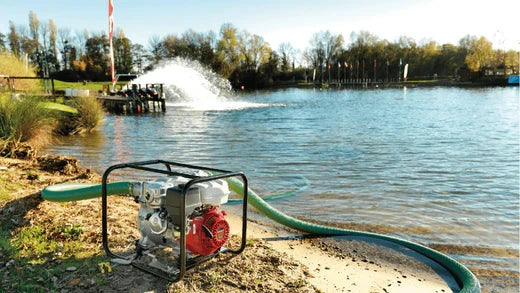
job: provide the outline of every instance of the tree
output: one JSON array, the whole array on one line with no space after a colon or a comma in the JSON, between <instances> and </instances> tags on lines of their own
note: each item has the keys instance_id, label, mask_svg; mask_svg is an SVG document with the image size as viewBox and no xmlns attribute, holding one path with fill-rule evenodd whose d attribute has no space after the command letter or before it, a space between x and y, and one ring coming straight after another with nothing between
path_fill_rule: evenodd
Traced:
<instances>
[{"instance_id":1,"label":"tree","mask_svg":"<svg viewBox=\"0 0 520 293\"><path fill-rule=\"evenodd\" d=\"M494 56L494 53L492 47L492 43L484 37L481 37L477 40L473 40L470 47L469 52L465 59L465 62L470 70L475 71L480 71L484 67L490 64Z\"/></svg>"},{"instance_id":2,"label":"tree","mask_svg":"<svg viewBox=\"0 0 520 293\"><path fill-rule=\"evenodd\" d=\"M463 64L458 62L457 58L458 50L456 46L452 44L444 44L441 48L440 53L435 64L435 71L442 75L455 75L457 71Z\"/></svg>"},{"instance_id":3,"label":"tree","mask_svg":"<svg viewBox=\"0 0 520 293\"><path fill-rule=\"evenodd\" d=\"M252 35L245 31L240 35L240 41L238 42L238 46L240 53L240 58L242 65L245 70L249 70L258 71L261 64L267 62L271 49L268 44L261 36L254 34Z\"/></svg>"},{"instance_id":4,"label":"tree","mask_svg":"<svg viewBox=\"0 0 520 293\"><path fill-rule=\"evenodd\" d=\"M55 56L58 56L57 43L57 29L53 19L50 19L49 22L49 44L50 48Z\"/></svg>"},{"instance_id":5,"label":"tree","mask_svg":"<svg viewBox=\"0 0 520 293\"><path fill-rule=\"evenodd\" d=\"M79 58L85 54L86 54L86 43L87 41L90 37L90 32L86 29L82 30L76 30L75 32L75 36L73 40L74 42L74 46L76 49L76 53L78 57Z\"/></svg>"},{"instance_id":6,"label":"tree","mask_svg":"<svg viewBox=\"0 0 520 293\"><path fill-rule=\"evenodd\" d=\"M315 58L313 63L318 60L330 64L333 60L338 54L343 46L344 40L341 34L337 35L333 35L330 31L321 31L312 35L311 42L311 46L312 54Z\"/></svg>"},{"instance_id":7,"label":"tree","mask_svg":"<svg viewBox=\"0 0 520 293\"><path fill-rule=\"evenodd\" d=\"M433 74L438 73L435 69L439 69L435 67L437 59L440 54L441 47L434 41L427 41L419 48L418 53L418 58L416 61L415 67L417 71L416 75L423 76L433 76Z\"/></svg>"},{"instance_id":8,"label":"tree","mask_svg":"<svg viewBox=\"0 0 520 293\"><path fill-rule=\"evenodd\" d=\"M263 74L265 81L264 80L264 85L268 85L272 84L274 80L273 79L274 75L279 71L279 66L280 60L279 56L276 51L271 51L269 55L268 61L262 65L260 70Z\"/></svg>"},{"instance_id":9,"label":"tree","mask_svg":"<svg viewBox=\"0 0 520 293\"><path fill-rule=\"evenodd\" d=\"M217 46L217 54L219 58L223 61L221 71L220 69L220 74L224 76L225 78L229 78L236 69L240 61L239 42L237 34L238 34L237 30L231 23L226 23L221 26L220 33L220 39Z\"/></svg>"},{"instance_id":10,"label":"tree","mask_svg":"<svg viewBox=\"0 0 520 293\"><path fill-rule=\"evenodd\" d=\"M290 43L286 42L279 44L279 48L278 52L280 56L281 62L281 70L285 72L289 71L290 69L294 70L295 57L295 53L296 51L292 46Z\"/></svg>"},{"instance_id":11,"label":"tree","mask_svg":"<svg viewBox=\"0 0 520 293\"><path fill-rule=\"evenodd\" d=\"M148 57L151 64L157 64L162 57L163 57L164 53L163 43L158 35L153 35L149 38L148 42L148 46L150 54Z\"/></svg>"},{"instance_id":12,"label":"tree","mask_svg":"<svg viewBox=\"0 0 520 293\"><path fill-rule=\"evenodd\" d=\"M129 39L125 35L122 29L118 28L115 33L113 38L114 60L115 71L121 73L129 73L133 71L133 63L131 47L131 43Z\"/></svg>"},{"instance_id":13,"label":"tree","mask_svg":"<svg viewBox=\"0 0 520 293\"><path fill-rule=\"evenodd\" d=\"M48 48L48 36L50 32L50 28L48 24L43 22L41 23L40 24L40 30L42 38L43 48L46 49Z\"/></svg>"},{"instance_id":14,"label":"tree","mask_svg":"<svg viewBox=\"0 0 520 293\"><path fill-rule=\"evenodd\" d=\"M162 40L161 44L162 52L161 57L170 58L172 58L178 56L182 56L182 51L184 51L180 48L178 39L176 35L170 34L169 34Z\"/></svg>"},{"instance_id":15,"label":"tree","mask_svg":"<svg viewBox=\"0 0 520 293\"><path fill-rule=\"evenodd\" d=\"M2 33L0 33L0 52L7 50L7 45L5 39L6 39L6 35Z\"/></svg>"},{"instance_id":16,"label":"tree","mask_svg":"<svg viewBox=\"0 0 520 293\"><path fill-rule=\"evenodd\" d=\"M70 69L72 60L71 55L72 46L71 37L71 32L69 28L60 28L57 32L58 46L59 50L61 53L63 68L65 70Z\"/></svg>"},{"instance_id":17,"label":"tree","mask_svg":"<svg viewBox=\"0 0 520 293\"><path fill-rule=\"evenodd\" d=\"M215 53L216 43L216 34L212 31L210 31L205 34L201 34L200 37L201 38L199 42L199 59L201 63L207 66L212 66L214 63L216 59Z\"/></svg>"},{"instance_id":18,"label":"tree","mask_svg":"<svg viewBox=\"0 0 520 293\"><path fill-rule=\"evenodd\" d=\"M514 73L517 74L519 73L519 53L513 50L508 50L505 55L505 64L506 68L512 68Z\"/></svg>"},{"instance_id":19,"label":"tree","mask_svg":"<svg viewBox=\"0 0 520 293\"><path fill-rule=\"evenodd\" d=\"M40 24L36 14L31 10L29 13L29 23L30 33L32 38L35 43L38 43L39 33Z\"/></svg>"},{"instance_id":20,"label":"tree","mask_svg":"<svg viewBox=\"0 0 520 293\"><path fill-rule=\"evenodd\" d=\"M94 34L88 39L87 39L85 48L86 50L85 58L86 68L87 73L91 79L96 80L106 80L109 74L109 66L108 49L109 45L107 36L103 33L98 35Z\"/></svg>"},{"instance_id":21,"label":"tree","mask_svg":"<svg viewBox=\"0 0 520 293\"><path fill-rule=\"evenodd\" d=\"M8 33L9 46L12 54L16 56L20 56L21 52L21 44L20 37L17 32L15 24L11 21L9 21L9 35Z\"/></svg>"},{"instance_id":22,"label":"tree","mask_svg":"<svg viewBox=\"0 0 520 293\"><path fill-rule=\"evenodd\" d=\"M133 68L132 72L142 73L144 68L146 67L145 61L148 57L147 53L143 45L136 43L131 45L131 51L133 63Z\"/></svg>"}]
</instances>

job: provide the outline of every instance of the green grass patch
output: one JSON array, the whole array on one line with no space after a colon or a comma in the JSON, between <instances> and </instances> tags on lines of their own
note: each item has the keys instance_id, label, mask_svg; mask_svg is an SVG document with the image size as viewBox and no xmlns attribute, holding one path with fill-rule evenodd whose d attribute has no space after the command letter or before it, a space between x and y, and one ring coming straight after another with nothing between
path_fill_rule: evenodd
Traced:
<instances>
[{"instance_id":1,"label":"green grass patch","mask_svg":"<svg viewBox=\"0 0 520 293\"><path fill-rule=\"evenodd\" d=\"M58 288L56 287L52 277L60 277L66 274L70 274L75 278L79 278L83 279L90 278L94 278L97 284L106 283L104 275L100 275L97 269L99 263L107 261L105 256L94 256L94 257L83 259L74 258L66 259L58 263L54 261L36 265L30 264L22 260L15 264L14 268L8 276L8 281L11 292L56 292ZM77 269L72 272L66 270L71 267L75 267Z\"/></svg>"},{"instance_id":2,"label":"green grass patch","mask_svg":"<svg viewBox=\"0 0 520 293\"><path fill-rule=\"evenodd\" d=\"M85 82L87 83L79 82L68 82L64 81L54 80L54 86L55 90L63 90L63 91L68 88L75 89L92 90L96 91L103 90L103 85L108 85L112 86L110 81L96 82ZM129 82L117 82L116 87L119 88L119 86L123 86L127 84Z\"/></svg>"},{"instance_id":3,"label":"green grass patch","mask_svg":"<svg viewBox=\"0 0 520 293\"><path fill-rule=\"evenodd\" d=\"M6 174L4 174L0 176L0 200L6 200L10 198L12 193L18 190L20 190L24 188L24 186L18 183L13 183L7 178Z\"/></svg>"},{"instance_id":4,"label":"green grass patch","mask_svg":"<svg viewBox=\"0 0 520 293\"><path fill-rule=\"evenodd\" d=\"M70 106L66 105L62 103L46 102L42 102L41 105L43 107L46 109L51 110L59 111L73 114L77 114L78 112L78 110Z\"/></svg>"},{"instance_id":5,"label":"green grass patch","mask_svg":"<svg viewBox=\"0 0 520 293\"><path fill-rule=\"evenodd\" d=\"M0 227L0 249L6 252L7 256L8 255L14 252L14 248L10 245L10 240L9 238L10 236L8 231L4 230L5 228L1 226Z\"/></svg>"},{"instance_id":6,"label":"green grass patch","mask_svg":"<svg viewBox=\"0 0 520 293\"><path fill-rule=\"evenodd\" d=\"M0 225L0 261L9 265L3 273L4 280L0 280L0 292L41 292L54 292L73 278L79 278L83 280L90 278L94 279L97 283L104 283L105 275L99 273L98 264L108 260L99 250L85 250L84 243L80 240L85 230L80 224L68 225L63 224L55 226L42 223L21 227L10 232L3 221ZM70 276L69 280L62 278L64 274ZM75 268L70 270L71 266Z\"/></svg>"},{"instance_id":7,"label":"green grass patch","mask_svg":"<svg viewBox=\"0 0 520 293\"><path fill-rule=\"evenodd\" d=\"M62 225L51 227L46 227L41 223L37 223L33 225L24 227L19 230L13 235L11 245L17 249L18 258L28 258L32 264L39 264L45 261L49 256L63 258L82 255L83 250L80 238L84 230L80 224L68 225Z\"/></svg>"}]
</instances>

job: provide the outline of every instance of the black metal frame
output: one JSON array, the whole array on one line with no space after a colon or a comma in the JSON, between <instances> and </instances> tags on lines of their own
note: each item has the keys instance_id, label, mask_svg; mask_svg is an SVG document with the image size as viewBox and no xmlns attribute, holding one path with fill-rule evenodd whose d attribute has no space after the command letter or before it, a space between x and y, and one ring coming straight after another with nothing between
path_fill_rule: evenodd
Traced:
<instances>
[{"instance_id":1,"label":"black metal frame","mask_svg":"<svg viewBox=\"0 0 520 293\"><path fill-rule=\"evenodd\" d=\"M228 252L238 254L244 250L246 245L248 186L247 177L242 173L179 163L161 160L152 160L148 161L118 164L109 167L104 173L102 179L102 237L103 247L108 257L130 260L129 258L112 253L109 248L107 228L107 183L109 174L113 171L119 169L129 168L172 176L181 176L192 179L184 185L181 194L181 203L180 218L185 220L186 216L185 205L186 194L190 187L195 184L209 181L233 177L240 177L244 185L243 198L242 221L242 234L241 245L239 250L223 249L207 256L198 258L187 265L186 252L186 222L181 220L180 235L179 273L174 276L148 269L142 265L132 261L132 265L155 275L169 280L173 282L178 282L183 278L187 270L217 255L221 252ZM220 174L203 177L172 171L172 166L174 166L191 169L215 172ZM165 166L166 170L149 167L147 166L157 164L161 164Z\"/></svg>"}]
</instances>

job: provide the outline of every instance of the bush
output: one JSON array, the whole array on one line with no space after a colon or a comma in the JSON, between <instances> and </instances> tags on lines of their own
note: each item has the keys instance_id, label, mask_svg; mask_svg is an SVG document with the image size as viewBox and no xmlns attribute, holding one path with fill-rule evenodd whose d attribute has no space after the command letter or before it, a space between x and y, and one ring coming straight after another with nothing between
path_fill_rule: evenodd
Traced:
<instances>
[{"instance_id":1,"label":"bush","mask_svg":"<svg viewBox=\"0 0 520 293\"><path fill-rule=\"evenodd\" d=\"M0 153L7 156L16 156L16 151L21 145L28 144L36 149L50 142L52 138L51 134L54 123L54 120L49 115L48 111L41 106L38 98L32 97L14 98L4 95L0 97Z\"/></svg>"},{"instance_id":2,"label":"bush","mask_svg":"<svg viewBox=\"0 0 520 293\"><path fill-rule=\"evenodd\" d=\"M93 97L78 97L71 101L71 106L78 110L78 114L62 113L57 117L58 123L55 132L60 135L71 135L86 132L90 132L98 127L101 123L103 119L103 114L102 105Z\"/></svg>"}]
</instances>

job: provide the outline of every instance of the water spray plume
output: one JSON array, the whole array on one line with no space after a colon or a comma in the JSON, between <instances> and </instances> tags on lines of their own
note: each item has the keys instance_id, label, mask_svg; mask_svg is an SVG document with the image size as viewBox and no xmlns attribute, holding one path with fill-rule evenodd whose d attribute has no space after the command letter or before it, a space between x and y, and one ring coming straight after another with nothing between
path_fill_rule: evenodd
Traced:
<instances>
[{"instance_id":1,"label":"water spray plume","mask_svg":"<svg viewBox=\"0 0 520 293\"><path fill-rule=\"evenodd\" d=\"M143 84L159 83L163 83L168 106L172 106L190 110L196 110L203 111L212 110L216 111L227 110L236 110L248 108L262 107L271 106L267 104L246 102L237 100L233 93L231 85L228 81L196 61L179 58L175 58L159 64L152 70L132 81L130 83L145 85Z\"/></svg>"}]
</instances>

